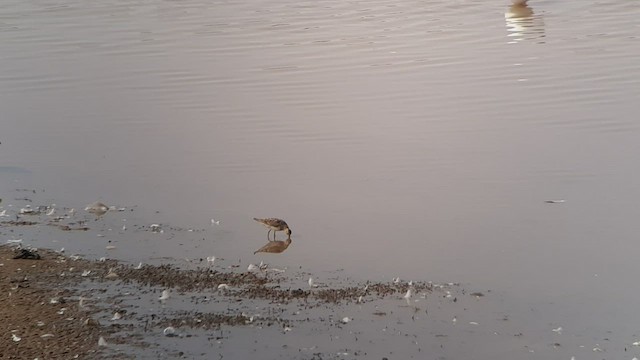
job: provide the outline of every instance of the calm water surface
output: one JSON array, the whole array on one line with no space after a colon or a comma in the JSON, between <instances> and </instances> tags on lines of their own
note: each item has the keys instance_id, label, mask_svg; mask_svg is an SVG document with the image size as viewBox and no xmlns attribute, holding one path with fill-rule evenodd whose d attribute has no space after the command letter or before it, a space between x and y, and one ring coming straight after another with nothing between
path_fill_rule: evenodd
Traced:
<instances>
[{"instance_id":1,"label":"calm water surface","mask_svg":"<svg viewBox=\"0 0 640 360\"><path fill-rule=\"evenodd\" d=\"M263 260L317 272L341 269L355 278L453 281L508 292L522 301L559 304L568 322L630 330L640 319L636 306L640 191L638 100L640 96L640 10L635 1L617 0L566 2L535 0L525 9L510 8L507 2L439 1L174 1L6 1L0 9L0 193L6 210L24 196L15 189L38 189L36 203L81 208L95 200L135 209L134 214L107 214L102 227L120 227L124 218L136 216L139 224L161 223L204 231L155 238L151 252L147 240L120 241L114 256L133 261L155 257L191 258L210 254L247 263ZM266 232L251 217L284 217L293 228L293 244L285 254L268 258L251 255L265 240ZM62 234L59 241L68 248L103 256L105 240ZM567 200L561 204L545 204L550 198ZM210 226L211 217L221 221L220 226ZM58 246L41 239L40 246Z\"/></svg>"}]
</instances>

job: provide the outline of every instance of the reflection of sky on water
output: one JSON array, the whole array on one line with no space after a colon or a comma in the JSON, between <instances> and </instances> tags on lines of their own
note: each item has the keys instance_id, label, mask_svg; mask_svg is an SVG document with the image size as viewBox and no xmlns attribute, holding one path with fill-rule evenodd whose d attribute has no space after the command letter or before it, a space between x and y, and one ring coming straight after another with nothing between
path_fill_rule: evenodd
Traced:
<instances>
[{"instance_id":1,"label":"reflection of sky on water","mask_svg":"<svg viewBox=\"0 0 640 360\"><path fill-rule=\"evenodd\" d=\"M528 6L512 5L505 14L505 18L507 29L509 33L508 35L510 39L509 43L516 43L525 40L537 40L541 43L544 43L545 34L544 27L544 23L542 15L538 15Z\"/></svg>"}]
</instances>

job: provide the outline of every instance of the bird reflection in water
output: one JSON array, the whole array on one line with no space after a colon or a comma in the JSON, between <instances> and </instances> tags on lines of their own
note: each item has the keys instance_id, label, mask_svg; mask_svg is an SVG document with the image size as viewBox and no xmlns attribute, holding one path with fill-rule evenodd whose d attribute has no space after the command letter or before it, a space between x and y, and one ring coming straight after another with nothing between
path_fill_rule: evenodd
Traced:
<instances>
[{"instance_id":1,"label":"bird reflection in water","mask_svg":"<svg viewBox=\"0 0 640 360\"><path fill-rule=\"evenodd\" d=\"M288 248L292 241L290 237L284 241L270 241L262 247L254 252L254 254L256 254L260 252L267 253L282 253Z\"/></svg>"},{"instance_id":2,"label":"bird reflection in water","mask_svg":"<svg viewBox=\"0 0 640 360\"><path fill-rule=\"evenodd\" d=\"M505 20L510 39L509 43L516 43L525 40L533 40L537 39L540 42L544 43L545 34L544 27L543 16L535 14L532 8L527 5L527 0L513 0L513 5L511 5L505 13Z\"/></svg>"}]
</instances>

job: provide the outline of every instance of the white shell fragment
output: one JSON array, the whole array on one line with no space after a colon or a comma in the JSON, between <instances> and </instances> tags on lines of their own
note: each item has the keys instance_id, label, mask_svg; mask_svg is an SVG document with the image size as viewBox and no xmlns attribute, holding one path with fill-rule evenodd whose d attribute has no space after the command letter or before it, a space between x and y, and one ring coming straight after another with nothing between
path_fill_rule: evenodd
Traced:
<instances>
[{"instance_id":1,"label":"white shell fragment","mask_svg":"<svg viewBox=\"0 0 640 360\"><path fill-rule=\"evenodd\" d=\"M106 347L108 344L106 340L101 336L98 341L98 346Z\"/></svg>"},{"instance_id":2,"label":"white shell fragment","mask_svg":"<svg viewBox=\"0 0 640 360\"><path fill-rule=\"evenodd\" d=\"M114 321L119 320L123 317L122 316L120 312L115 312L112 318L111 317L111 321Z\"/></svg>"},{"instance_id":3,"label":"white shell fragment","mask_svg":"<svg viewBox=\"0 0 640 360\"><path fill-rule=\"evenodd\" d=\"M260 269L259 267L253 264L249 264L247 270L249 272L255 271L259 271Z\"/></svg>"},{"instance_id":4,"label":"white shell fragment","mask_svg":"<svg viewBox=\"0 0 640 360\"><path fill-rule=\"evenodd\" d=\"M218 290L228 290L230 288L229 285L225 284L219 284L218 286Z\"/></svg>"},{"instance_id":5,"label":"white shell fragment","mask_svg":"<svg viewBox=\"0 0 640 360\"><path fill-rule=\"evenodd\" d=\"M412 297L413 293L411 288L409 288L406 293L403 297L406 299L410 299Z\"/></svg>"},{"instance_id":6,"label":"white shell fragment","mask_svg":"<svg viewBox=\"0 0 640 360\"><path fill-rule=\"evenodd\" d=\"M134 269L138 270L142 269L143 264L141 261Z\"/></svg>"},{"instance_id":7,"label":"white shell fragment","mask_svg":"<svg viewBox=\"0 0 640 360\"><path fill-rule=\"evenodd\" d=\"M109 207L104 204L104 203L99 202L95 202L85 207L85 211L99 216L104 214L109 211Z\"/></svg>"},{"instance_id":8,"label":"white shell fragment","mask_svg":"<svg viewBox=\"0 0 640 360\"><path fill-rule=\"evenodd\" d=\"M166 327L163 331L163 334L168 337L173 336L175 335L175 331L176 331L174 327L168 326L170 327Z\"/></svg>"},{"instance_id":9,"label":"white shell fragment","mask_svg":"<svg viewBox=\"0 0 640 360\"><path fill-rule=\"evenodd\" d=\"M562 327L559 327L555 329L552 329L552 331L558 334L561 334L563 329Z\"/></svg>"},{"instance_id":10,"label":"white shell fragment","mask_svg":"<svg viewBox=\"0 0 640 360\"><path fill-rule=\"evenodd\" d=\"M165 291L164 289L159 299L160 301L164 301L168 299L169 299L170 295L170 290L166 289Z\"/></svg>"},{"instance_id":11,"label":"white shell fragment","mask_svg":"<svg viewBox=\"0 0 640 360\"><path fill-rule=\"evenodd\" d=\"M352 321L352 319L348 317L345 317L341 319L341 322L345 324L346 324Z\"/></svg>"},{"instance_id":12,"label":"white shell fragment","mask_svg":"<svg viewBox=\"0 0 640 360\"><path fill-rule=\"evenodd\" d=\"M105 278L110 279L114 279L118 277L117 272L116 274L113 268L110 268L107 274L106 276L105 274Z\"/></svg>"},{"instance_id":13,"label":"white shell fragment","mask_svg":"<svg viewBox=\"0 0 640 360\"><path fill-rule=\"evenodd\" d=\"M14 342L18 342L22 339L15 334L12 334L12 339Z\"/></svg>"}]
</instances>

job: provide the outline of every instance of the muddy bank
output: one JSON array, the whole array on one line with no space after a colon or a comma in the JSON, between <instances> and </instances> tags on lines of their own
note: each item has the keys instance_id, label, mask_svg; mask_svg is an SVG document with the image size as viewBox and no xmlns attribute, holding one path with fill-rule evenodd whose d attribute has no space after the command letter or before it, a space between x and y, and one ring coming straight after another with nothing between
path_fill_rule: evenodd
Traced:
<instances>
[{"instance_id":1,"label":"muddy bank","mask_svg":"<svg viewBox=\"0 0 640 360\"><path fill-rule=\"evenodd\" d=\"M326 310L350 304L360 304L386 298L404 299L409 304L412 297L436 293L444 297L450 296L444 286L435 286L429 283L410 283L402 282L353 284L349 286L293 284L289 275L270 269L267 265L244 271L203 266L196 269L181 269L173 265L126 265L113 260L93 261L44 249L25 250L18 245L0 245L0 299L5 306L1 309L0 345L4 350L2 358L14 359L33 358L75 358L136 357L142 349L158 346L150 335L161 334L166 338L194 336L184 334L185 329L204 331L233 327L274 328L279 332L290 332L302 322L311 323L322 320L297 317L302 312L316 308L328 318L334 317ZM330 319L331 326L343 326L352 320L348 317ZM178 299L193 304L172 309L170 304ZM160 352L165 356L182 356L179 352ZM106 340L106 346L99 346L100 336ZM373 316L385 316L386 312L378 311ZM154 307L153 311L143 311L148 306Z\"/></svg>"}]
</instances>

